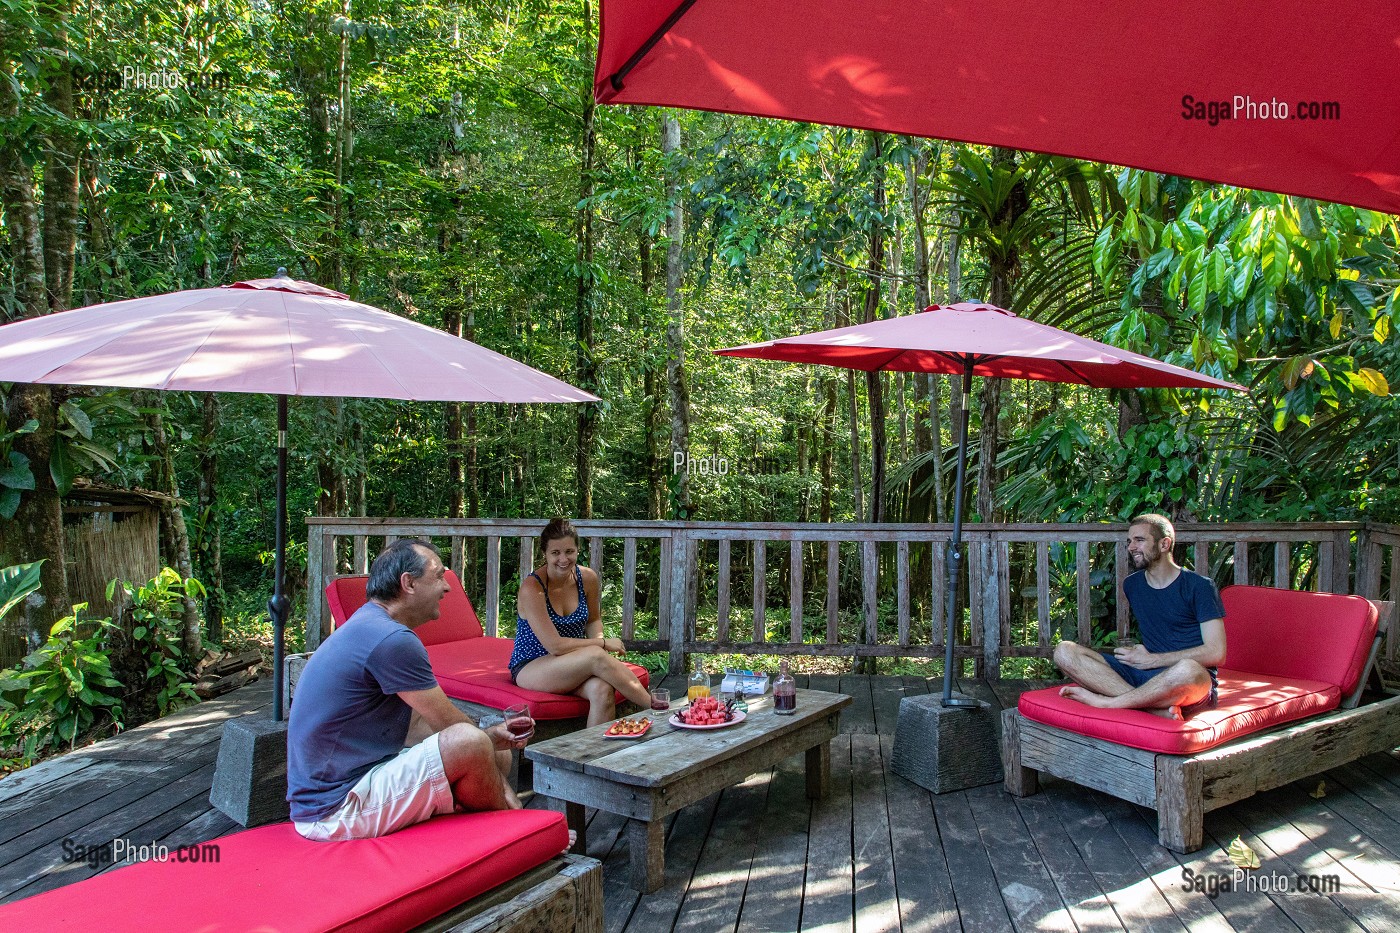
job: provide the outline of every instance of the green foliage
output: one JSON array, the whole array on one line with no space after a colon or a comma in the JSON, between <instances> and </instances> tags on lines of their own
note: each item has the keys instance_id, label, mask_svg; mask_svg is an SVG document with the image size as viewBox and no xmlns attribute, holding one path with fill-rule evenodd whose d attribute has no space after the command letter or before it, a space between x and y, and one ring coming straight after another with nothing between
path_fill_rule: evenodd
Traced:
<instances>
[{"instance_id":1,"label":"green foliage","mask_svg":"<svg viewBox=\"0 0 1400 933\"><path fill-rule=\"evenodd\" d=\"M0 427L0 520L8 520L14 517L21 501L22 493L35 489L35 481L28 457L22 453L11 448L15 437L34 432L39 426L37 419L30 419L13 431Z\"/></svg>"},{"instance_id":2,"label":"green foliage","mask_svg":"<svg viewBox=\"0 0 1400 933\"><path fill-rule=\"evenodd\" d=\"M123 707L120 691L122 684L114 678L106 649L108 634L114 627L110 619L79 621L79 614L87 604L75 605L73 613L54 624L44 645L24 660L20 671L0 671L0 689L3 693L4 708L0 710L0 746L23 742L22 758L30 758L49 747L66 741L70 748L105 716L120 729L122 723ZM86 637L79 635L79 627L94 627Z\"/></svg>"},{"instance_id":3,"label":"green foliage","mask_svg":"<svg viewBox=\"0 0 1400 933\"><path fill-rule=\"evenodd\" d=\"M11 609L40 588L41 582L40 577L43 560L34 562L6 567L0 570L0 620L3 620Z\"/></svg>"},{"instance_id":4,"label":"green foliage","mask_svg":"<svg viewBox=\"0 0 1400 933\"><path fill-rule=\"evenodd\" d=\"M205 590L199 580L182 578L168 566L154 578L138 587L126 582L112 581L107 590L110 600L119 587L125 597L124 622L130 626L130 638L146 664L145 678L154 688L158 714L163 715L196 701L191 676L197 659L189 657L182 647L184 626L182 601L185 597L198 598L205 596Z\"/></svg>"}]
</instances>

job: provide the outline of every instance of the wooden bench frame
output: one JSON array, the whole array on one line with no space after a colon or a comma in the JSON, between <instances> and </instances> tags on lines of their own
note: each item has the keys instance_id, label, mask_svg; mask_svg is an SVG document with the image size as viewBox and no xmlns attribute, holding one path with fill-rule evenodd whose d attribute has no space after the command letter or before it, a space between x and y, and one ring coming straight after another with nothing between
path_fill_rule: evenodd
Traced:
<instances>
[{"instance_id":1,"label":"wooden bench frame","mask_svg":"<svg viewBox=\"0 0 1400 933\"><path fill-rule=\"evenodd\" d=\"M1357 705L1394 608L1392 604L1378 604L1380 619L1366 672L1344 708L1187 756L1169 755L1138 749L1030 720L1014 708L1003 711L1002 750L1005 791L1015 796L1030 796L1038 791L1038 772L1048 773L1158 811L1158 838L1161 845L1183 854L1200 849L1204 841L1204 816L1207 812L1368 755L1400 747L1400 695L1363 705Z\"/></svg>"},{"instance_id":2,"label":"wooden bench frame","mask_svg":"<svg viewBox=\"0 0 1400 933\"><path fill-rule=\"evenodd\" d=\"M567 854L555 858L414 929L411 933L526 933L603 933L602 865L599 861L582 855Z\"/></svg>"}]
</instances>

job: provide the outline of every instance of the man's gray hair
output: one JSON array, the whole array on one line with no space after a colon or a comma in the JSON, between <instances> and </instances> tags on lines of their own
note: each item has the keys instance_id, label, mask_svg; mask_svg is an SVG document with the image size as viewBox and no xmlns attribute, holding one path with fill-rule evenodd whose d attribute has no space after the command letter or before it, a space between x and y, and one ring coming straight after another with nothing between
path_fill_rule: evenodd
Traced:
<instances>
[{"instance_id":1,"label":"man's gray hair","mask_svg":"<svg viewBox=\"0 0 1400 933\"><path fill-rule=\"evenodd\" d=\"M400 539L387 547L377 556L371 566L366 589L368 598L390 602L398 598L401 593L400 578L405 572L415 578L421 577L426 571L430 555L440 558L440 554L436 547L426 540L410 539Z\"/></svg>"}]
</instances>

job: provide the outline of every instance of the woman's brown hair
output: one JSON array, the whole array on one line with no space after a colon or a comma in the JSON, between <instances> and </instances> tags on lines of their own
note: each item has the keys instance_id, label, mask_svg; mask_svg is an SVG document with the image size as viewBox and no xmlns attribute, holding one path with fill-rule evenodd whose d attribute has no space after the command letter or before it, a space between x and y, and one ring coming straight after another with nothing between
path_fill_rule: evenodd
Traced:
<instances>
[{"instance_id":1,"label":"woman's brown hair","mask_svg":"<svg viewBox=\"0 0 1400 933\"><path fill-rule=\"evenodd\" d=\"M577 548L579 544L579 536L577 531L568 519L561 517L554 517L546 526L540 536L540 544L542 553L547 551L549 542L564 538L572 538Z\"/></svg>"}]
</instances>

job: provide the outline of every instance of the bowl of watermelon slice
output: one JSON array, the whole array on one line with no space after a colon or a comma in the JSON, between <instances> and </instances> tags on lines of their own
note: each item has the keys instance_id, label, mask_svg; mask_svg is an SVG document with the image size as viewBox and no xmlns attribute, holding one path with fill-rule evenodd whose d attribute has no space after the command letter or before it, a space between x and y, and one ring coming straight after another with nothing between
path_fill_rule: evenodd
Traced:
<instances>
[{"instance_id":1,"label":"bowl of watermelon slice","mask_svg":"<svg viewBox=\"0 0 1400 933\"><path fill-rule=\"evenodd\" d=\"M731 705L723 703L714 697L700 697L676 712L670 718L670 724L678 728L702 730L722 728L740 723L747 716L744 712L733 709Z\"/></svg>"}]
</instances>

